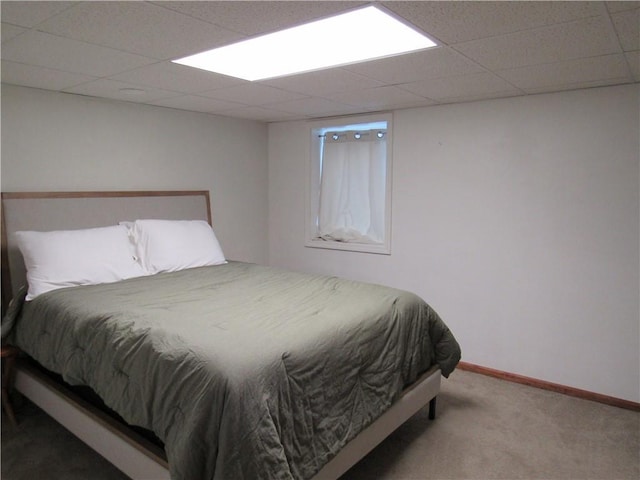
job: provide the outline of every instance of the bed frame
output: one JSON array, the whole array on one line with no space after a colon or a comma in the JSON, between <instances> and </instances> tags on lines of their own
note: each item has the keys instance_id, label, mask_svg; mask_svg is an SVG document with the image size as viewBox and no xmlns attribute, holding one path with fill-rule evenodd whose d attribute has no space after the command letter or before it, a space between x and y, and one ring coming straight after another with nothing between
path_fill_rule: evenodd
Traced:
<instances>
[{"instance_id":1,"label":"bed frame","mask_svg":"<svg viewBox=\"0 0 640 480\"><path fill-rule=\"evenodd\" d=\"M85 228L112 225L120 221L140 218L185 219L204 220L212 224L209 191L106 191L100 192L2 192L2 246L1 251L2 309L3 315L16 290L25 282L25 267L13 237L14 232L22 230L38 230L42 231ZM18 362L15 379L15 388L124 473L135 480L162 480L170 478L164 451L128 427L123 425L25 362ZM441 371L435 367L424 373L414 384L404 390L397 402L386 412L342 449L333 459L320 470L313 480L336 479L354 465L398 427L424 406L429 404L429 419L435 418L436 396L440 391Z\"/></svg>"}]
</instances>

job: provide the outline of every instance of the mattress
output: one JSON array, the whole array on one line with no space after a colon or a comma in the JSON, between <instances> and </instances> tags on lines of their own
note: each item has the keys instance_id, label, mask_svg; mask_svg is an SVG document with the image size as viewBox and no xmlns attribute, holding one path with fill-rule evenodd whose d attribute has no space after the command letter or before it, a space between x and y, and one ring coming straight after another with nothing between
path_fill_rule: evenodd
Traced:
<instances>
[{"instance_id":1,"label":"mattress","mask_svg":"<svg viewBox=\"0 0 640 480\"><path fill-rule=\"evenodd\" d=\"M348 442L383 413L420 374L436 364L447 377L460 359L460 348L450 330L422 299L406 291L326 276L302 274L246 263L231 263L126 280L110 284L66 288L46 293L22 305L16 304L4 321L3 330L11 329L11 341L46 368L61 375L70 384L87 385L129 423L152 431L164 442L172 479L311 479Z\"/></svg>"}]
</instances>

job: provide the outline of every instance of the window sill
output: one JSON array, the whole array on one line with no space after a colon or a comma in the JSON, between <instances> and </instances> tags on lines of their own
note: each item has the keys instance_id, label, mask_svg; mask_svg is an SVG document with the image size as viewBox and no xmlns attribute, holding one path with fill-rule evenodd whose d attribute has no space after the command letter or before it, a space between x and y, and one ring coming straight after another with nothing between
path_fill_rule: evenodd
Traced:
<instances>
[{"instance_id":1,"label":"window sill","mask_svg":"<svg viewBox=\"0 0 640 480\"><path fill-rule=\"evenodd\" d=\"M365 253L369 253L387 255L391 255L390 244L372 244L352 242L343 242L319 239L314 238L312 239L307 239L305 243L306 247L325 249L339 250Z\"/></svg>"}]
</instances>

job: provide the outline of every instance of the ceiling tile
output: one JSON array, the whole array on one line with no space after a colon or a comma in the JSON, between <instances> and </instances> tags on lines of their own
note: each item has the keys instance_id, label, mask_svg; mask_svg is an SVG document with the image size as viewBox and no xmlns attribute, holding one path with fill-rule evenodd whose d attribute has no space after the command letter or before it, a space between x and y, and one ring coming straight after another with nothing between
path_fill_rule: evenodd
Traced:
<instances>
[{"instance_id":1,"label":"ceiling tile","mask_svg":"<svg viewBox=\"0 0 640 480\"><path fill-rule=\"evenodd\" d=\"M434 102L421 96L394 86L385 86L368 89L365 89L354 92L350 92L332 95L328 97L333 100L369 110L374 109L388 109L408 107L432 105Z\"/></svg>"},{"instance_id":2,"label":"ceiling tile","mask_svg":"<svg viewBox=\"0 0 640 480\"><path fill-rule=\"evenodd\" d=\"M209 1L205 2L183 1L169 1L165 2L154 2L159 5L226 28L247 35L253 35L265 33L309 22L315 19L333 15L345 10L351 9L367 2L313 1L277 1L273 2L261 1Z\"/></svg>"},{"instance_id":3,"label":"ceiling tile","mask_svg":"<svg viewBox=\"0 0 640 480\"><path fill-rule=\"evenodd\" d=\"M426 80L402 85L401 88L436 101L449 101L459 98L477 98L483 95L489 96L498 94L513 95L522 94L522 92L504 80L493 74L485 72L468 75Z\"/></svg>"},{"instance_id":4,"label":"ceiling tile","mask_svg":"<svg viewBox=\"0 0 640 480\"><path fill-rule=\"evenodd\" d=\"M243 80L178 64L168 61L163 61L131 70L111 77L113 79L143 85L149 85L157 88L178 91L185 93L195 93L241 84Z\"/></svg>"},{"instance_id":5,"label":"ceiling tile","mask_svg":"<svg viewBox=\"0 0 640 480\"><path fill-rule=\"evenodd\" d=\"M326 116L341 115L357 113L358 109L354 106L332 101L328 99L313 97L306 98L273 104L269 107L296 115L302 115L311 117Z\"/></svg>"},{"instance_id":6,"label":"ceiling tile","mask_svg":"<svg viewBox=\"0 0 640 480\"><path fill-rule=\"evenodd\" d=\"M469 59L447 47L438 47L418 52L386 58L375 61L356 64L343 67L347 71L357 73L388 84L395 84L406 83L423 79L443 77L483 71L483 69Z\"/></svg>"},{"instance_id":7,"label":"ceiling tile","mask_svg":"<svg viewBox=\"0 0 640 480\"><path fill-rule=\"evenodd\" d=\"M640 49L640 9L636 9L612 14L611 17L613 23L621 45L624 51L634 51Z\"/></svg>"},{"instance_id":8,"label":"ceiling tile","mask_svg":"<svg viewBox=\"0 0 640 480\"><path fill-rule=\"evenodd\" d=\"M7 41L16 36L22 33L27 31L27 29L22 27L16 26L6 23L0 24L1 32L1 41L3 42Z\"/></svg>"},{"instance_id":9,"label":"ceiling tile","mask_svg":"<svg viewBox=\"0 0 640 480\"><path fill-rule=\"evenodd\" d=\"M80 84L94 79L94 77L80 74L72 73L41 67L11 62L3 60L1 68L2 82L5 83L52 90L60 90Z\"/></svg>"},{"instance_id":10,"label":"ceiling tile","mask_svg":"<svg viewBox=\"0 0 640 480\"><path fill-rule=\"evenodd\" d=\"M228 110L239 106L239 104L216 99L203 97L194 95L187 95L146 102L153 105L208 113Z\"/></svg>"},{"instance_id":11,"label":"ceiling tile","mask_svg":"<svg viewBox=\"0 0 640 480\"><path fill-rule=\"evenodd\" d=\"M119 73L153 61L148 58L99 46L60 37L32 30L2 44L2 58L6 60L35 65L75 73L79 73L99 77Z\"/></svg>"},{"instance_id":12,"label":"ceiling tile","mask_svg":"<svg viewBox=\"0 0 640 480\"><path fill-rule=\"evenodd\" d=\"M39 30L74 39L106 46L158 59L169 59L195 53L244 38L242 35L180 13L145 2L119 2L99 1L81 3L39 26Z\"/></svg>"},{"instance_id":13,"label":"ceiling tile","mask_svg":"<svg viewBox=\"0 0 640 480\"><path fill-rule=\"evenodd\" d=\"M357 90L363 88L372 88L378 86L383 86L383 83L374 79L350 72L342 68L333 68L325 70L311 72L274 79L266 80L260 83L307 95L325 96L329 94Z\"/></svg>"},{"instance_id":14,"label":"ceiling tile","mask_svg":"<svg viewBox=\"0 0 640 480\"><path fill-rule=\"evenodd\" d=\"M72 6L78 2L64 1L2 1L0 4L1 17L3 22L30 28L36 26L47 19L63 11Z\"/></svg>"},{"instance_id":15,"label":"ceiling tile","mask_svg":"<svg viewBox=\"0 0 640 480\"><path fill-rule=\"evenodd\" d=\"M263 121L286 121L300 118L300 116L289 113L283 112L268 108L256 106L248 106L244 107L236 108L228 110L224 110L219 113L223 115Z\"/></svg>"},{"instance_id":16,"label":"ceiling tile","mask_svg":"<svg viewBox=\"0 0 640 480\"><path fill-rule=\"evenodd\" d=\"M455 48L482 65L490 69L504 69L515 68L527 65L550 63L578 58L616 53L620 52L617 39L608 26L609 19L602 16L577 21L565 24L539 28L516 33L459 44Z\"/></svg>"},{"instance_id":17,"label":"ceiling tile","mask_svg":"<svg viewBox=\"0 0 640 480\"><path fill-rule=\"evenodd\" d=\"M640 81L640 50L633 52L626 52L625 55L626 58L634 79L636 82Z\"/></svg>"},{"instance_id":18,"label":"ceiling tile","mask_svg":"<svg viewBox=\"0 0 640 480\"><path fill-rule=\"evenodd\" d=\"M303 98L306 96L296 93L290 92L265 85L251 83L204 92L199 95L209 97L232 101L247 105L256 106Z\"/></svg>"},{"instance_id":19,"label":"ceiling tile","mask_svg":"<svg viewBox=\"0 0 640 480\"><path fill-rule=\"evenodd\" d=\"M395 12L427 33L448 44L457 43L500 35L543 26L561 23L602 14L603 9L599 2L549 1L509 1L505 2L487 1L443 1L421 2L417 1L401 2L384 2L384 6Z\"/></svg>"},{"instance_id":20,"label":"ceiling tile","mask_svg":"<svg viewBox=\"0 0 640 480\"><path fill-rule=\"evenodd\" d=\"M137 85L124 82L111 80L102 78L95 80L72 87L64 89L66 93L71 93L128 101L145 103L163 98L179 96L179 93L148 87L142 89Z\"/></svg>"},{"instance_id":21,"label":"ceiling tile","mask_svg":"<svg viewBox=\"0 0 640 480\"><path fill-rule=\"evenodd\" d=\"M621 83L616 81L610 80L596 80L589 82L585 82L575 85L561 85L550 87L532 88L527 90L527 94L539 94L573 90L590 88L603 87L615 85L620 85Z\"/></svg>"},{"instance_id":22,"label":"ceiling tile","mask_svg":"<svg viewBox=\"0 0 640 480\"><path fill-rule=\"evenodd\" d=\"M555 87L566 87L570 86L577 88L589 86L596 82L627 82L632 80L627 63L623 54L611 55L579 59L556 63L524 67L497 72L501 77L527 92L536 92L542 89L551 89Z\"/></svg>"}]
</instances>

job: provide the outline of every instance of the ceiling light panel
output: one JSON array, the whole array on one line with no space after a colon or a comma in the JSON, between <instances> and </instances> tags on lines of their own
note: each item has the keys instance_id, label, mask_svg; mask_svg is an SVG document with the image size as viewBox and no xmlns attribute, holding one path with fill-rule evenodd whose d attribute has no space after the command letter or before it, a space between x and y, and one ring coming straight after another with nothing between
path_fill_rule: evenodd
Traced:
<instances>
[{"instance_id":1,"label":"ceiling light panel","mask_svg":"<svg viewBox=\"0 0 640 480\"><path fill-rule=\"evenodd\" d=\"M434 47L435 43L424 35L376 7L372 6L251 39L175 60L177 63L251 81L284 76L366 61Z\"/></svg>"}]
</instances>

